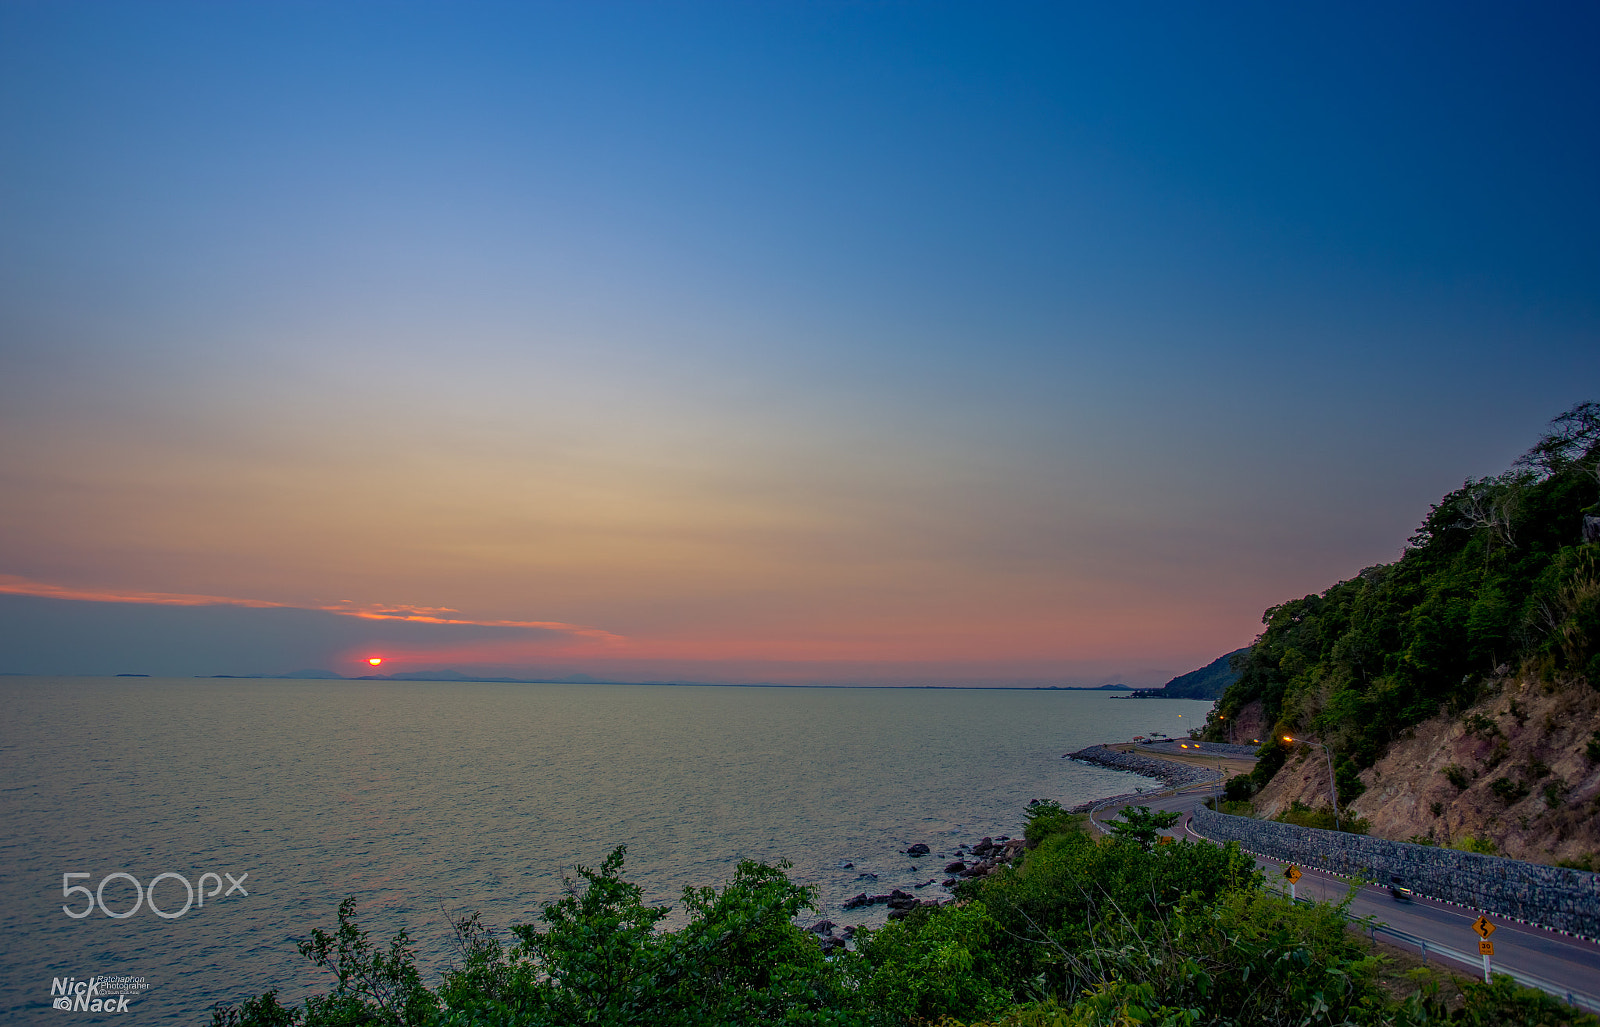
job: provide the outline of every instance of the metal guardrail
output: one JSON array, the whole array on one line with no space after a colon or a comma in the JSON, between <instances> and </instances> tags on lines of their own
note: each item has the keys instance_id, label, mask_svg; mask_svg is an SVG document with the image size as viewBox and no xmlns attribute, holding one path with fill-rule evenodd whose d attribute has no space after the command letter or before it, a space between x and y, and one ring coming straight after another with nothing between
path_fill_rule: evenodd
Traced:
<instances>
[{"instance_id":1,"label":"metal guardrail","mask_svg":"<svg viewBox=\"0 0 1600 1027\"><path fill-rule=\"evenodd\" d=\"M1420 949L1425 963L1430 954L1435 954L1458 962L1476 971L1482 969L1481 957L1469 954L1346 912L1347 919L1367 929L1372 936L1380 933ZM1542 991L1580 1009L1600 1013L1600 999L1567 986L1546 980L1531 974L1506 968L1491 970L1510 977L1520 986ZM1150 793L1150 797L1165 794L1173 794L1199 786L1192 784L1185 786L1173 786ZM1094 822L1092 815L1122 796L1096 803L1089 811L1090 822ZM1184 823L1185 832L1203 840L1211 841L1195 831L1186 817ZM1313 904L1316 900L1305 898L1295 898L1296 903Z\"/></svg>"},{"instance_id":2,"label":"metal guardrail","mask_svg":"<svg viewBox=\"0 0 1600 1027\"><path fill-rule=\"evenodd\" d=\"M1457 962L1477 971L1482 968L1482 957L1470 954L1347 912L1347 919L1359 925L1373 937L1382 934L1418 949L1426 963L1430 955L1437 955ZM1574 1007L1592 1012L1600 1012L1600 999L1564 985L1549 981L1531 974L1508 968L1493 968L1491 972L1509 976L1520 986L1542 991L1566 1002ZM1314 904L1315 900L1296 897L1296 903Z\"/></svg>"}]
</instances>

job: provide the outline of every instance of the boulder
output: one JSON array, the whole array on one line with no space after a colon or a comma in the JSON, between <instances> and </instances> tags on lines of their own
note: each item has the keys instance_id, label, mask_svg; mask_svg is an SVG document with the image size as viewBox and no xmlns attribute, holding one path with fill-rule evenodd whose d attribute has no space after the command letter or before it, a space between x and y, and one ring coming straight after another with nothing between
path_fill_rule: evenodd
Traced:
<instances>
[{"instance_id":1,"label":"boulder","mask_svg":"<svg viewBox=\"0 0 1600 1027\"><path fill-rule=\"evenodd\" d=\"M872 904L872 901L864 892L843 902L842 908L848 910L863 907Z\"/></svg>"},{"instance_id":2,"label":"boulder","mask_svg":"<svg viewBox=\"0 0 1600 1027\"><path fill-rule=\"evenodd\" d=\"M915 896L895 888L887 898L887 904L891 910L908 910L914 908L919 904Z\"/></svg>"},{"instance_id":3,"label":"boulder","mask_svg":"<svg viewBox=\"0 0 1600 1027\"><path fill-rule=\"evenodd\" d=\"M810 926L807 930L823 936L832 935L835 927L838 926L834 922L824 919Z\"/></svg>"},{"instance_id":4,"label":"boulder","mask_svg":"<svg viewBox=\"0 0 1600 1027\"><path fill-rule=\"evenodd\" d=\"M945 866L944 871L949 874L958 874L962 872L967 868L967 864L963 861L957 860Z\"/></svg>"},{"instance_id":5,"label":"boulder","mask_svg":"<svg viewBox=\"0 0 1600 1027\"><path fill-rule=\"evenodd\" d=\"M906 851L909 856L914 857L919 857L927 855L931 852L928 845L923 843L917 843L909 847Z\"/></svg>"}]
</instances>

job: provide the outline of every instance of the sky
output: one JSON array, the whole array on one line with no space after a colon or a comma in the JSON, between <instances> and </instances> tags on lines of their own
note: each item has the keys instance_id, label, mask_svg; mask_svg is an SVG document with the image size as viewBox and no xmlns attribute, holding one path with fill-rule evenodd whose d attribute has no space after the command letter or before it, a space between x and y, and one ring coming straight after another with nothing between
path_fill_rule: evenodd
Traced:
<instances>
[{"instance_id":1,"label":"sky","mask_svg":"<svg viewBox=\"0 0 1600 1027\"><path fill-rule=\"evenodd\" d=\"M1395 558L1431 503L1466 479L1500 472L1565 408L1600 395L1600 14L1594 4L288 3L10 2L0 13L0 673L249 674L301 669L423 671L640 680L862 684L1156 684L1252 641L1265 609Z\"/></svg>"}]
</instances>

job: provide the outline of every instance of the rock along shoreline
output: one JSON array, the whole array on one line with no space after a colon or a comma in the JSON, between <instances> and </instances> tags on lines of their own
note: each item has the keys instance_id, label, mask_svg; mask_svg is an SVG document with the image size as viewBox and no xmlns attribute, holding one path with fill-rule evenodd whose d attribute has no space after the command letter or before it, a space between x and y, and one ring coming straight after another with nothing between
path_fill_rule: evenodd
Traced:
<instances>
[{"instance_id":1,"label":"rock along shoreline","mask_svg":"<svg viewBox=\"0 0 1600 1027\"><path fill-rule=\"evenodd\" d=\"M955 858L942 869L951 876L938 883L950 889L961 880L982 877L1013 862L1024 852L1024 841L1020 838L986 836L973 845L962 844L952 853L934 853L926 843L915 843L902 852L913 860L930 855L940 859ZM1215 772L1202 766L1116 750L1100 743L1062 757L1093 765L1131 772L1159 780L1171 788L1213 779ZM919 907L934 907L953 903L955 898L923 899L899 888L883 895L863 892L844 901L839 908L846 912L880 904L887 906L889 919L900 919ZM824 918L805 929L815 934L825 953L849 946L857 925L841 926ZM1080 813L1114 802L1139 798L1148 793L1134 792L1089 800L1070 808L1069 812ZM937 877L912 886L918 890L935 883ZM875 879L876 874L861 874L858 879Z\"/></svg>"},{"instance_id":2,"label":"rock along shoreline","mask_svg":"<svg viewBox=\"0 0 1600 1027\"><path fill-rule=\"evenodd\" d=\"M1069 754L1065 757L1082 763L1131 772L1159 780L1170 787L1179 787L1216 778L1216 772L1208 768L1135 753L1124 752L1097 744ZM1108 797L1093 799L1070 808L1069 812L1082 813L1101 805L1125 799L1134 799L1146 794L1138 791Z\"/></svg>"}]
</instances>

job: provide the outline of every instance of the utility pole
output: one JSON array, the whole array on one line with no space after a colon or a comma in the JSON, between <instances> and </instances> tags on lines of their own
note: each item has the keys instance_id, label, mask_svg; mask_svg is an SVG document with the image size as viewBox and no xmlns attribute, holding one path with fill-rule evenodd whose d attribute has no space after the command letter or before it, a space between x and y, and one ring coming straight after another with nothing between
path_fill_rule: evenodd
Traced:
<instances>
[{"instance_id":1,"label":"utility pole","mask_svg":"<svg viewBox=\"0 0 1600 1027\"><path fill-rule=\"evenodd\" d=\"M1337 830L1342 830L1338 804L1336 780L1330 748L1320 743L1302 739L1305 744L1312 745L1322 749L1327 756L1330 781L1330 791ZM1289 743L1297 742L1295 738L1285 735L1282 740Z\"/></svg>"}]
</instances>

